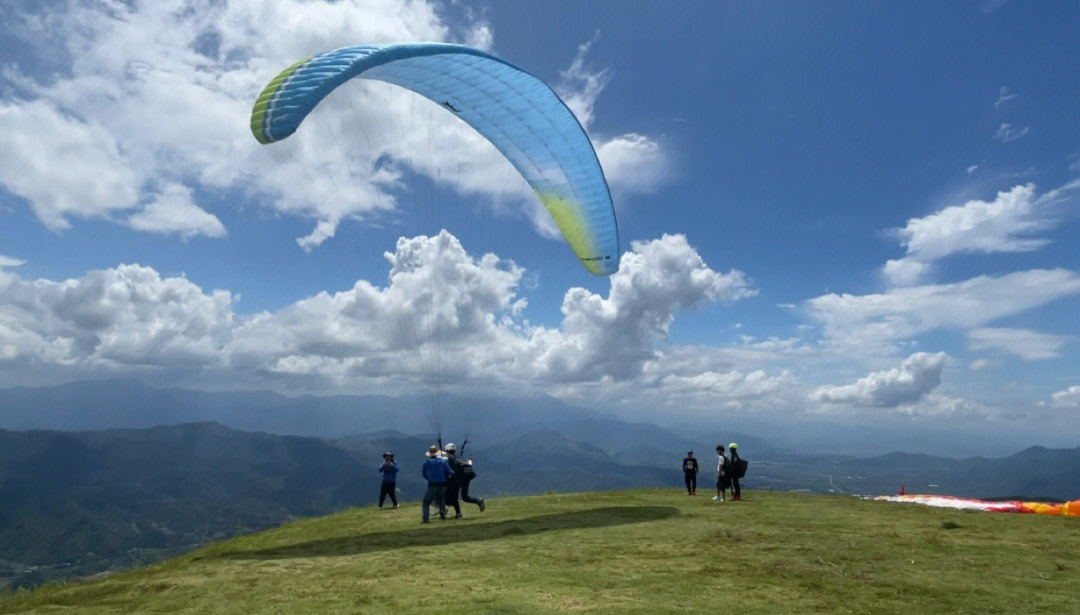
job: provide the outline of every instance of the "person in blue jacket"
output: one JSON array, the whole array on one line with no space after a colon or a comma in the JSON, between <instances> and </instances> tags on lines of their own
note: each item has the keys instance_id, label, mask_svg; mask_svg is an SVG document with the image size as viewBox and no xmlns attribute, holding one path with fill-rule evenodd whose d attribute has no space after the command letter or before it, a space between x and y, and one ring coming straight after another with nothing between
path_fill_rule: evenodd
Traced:
<instances>
[{"instance_id":1,"label":"person in blue jacket","mask_svg":"<svg viewBox=\"0 0 1080 615\"><path fill-rule=\"evenodd\" d=\"M429 523L429 509L433 502L437 505L440 518L444 520L446 516L445 497L447 483L453 478L453 472L445 458L439 456L439 448L433 444L428 450L427 457L422 468L422 476L429 483L422 502L422 523Z\"/></svg>"},{"instance_id":2,"label":"person in blue jacket","mask_svg":"<svg viewBox=\"0 0 1080 615\"><path fill-rule=\"evenodd\" d=\"M378 470L382 475L378 505L380 509L382 508L386 497L389 496L392 502L392 509L398 509L398 503L396 497L396 478L399 468L395 461L393 452L388 451L383 454L384 461Z\"/></svg>"}]
</instances>

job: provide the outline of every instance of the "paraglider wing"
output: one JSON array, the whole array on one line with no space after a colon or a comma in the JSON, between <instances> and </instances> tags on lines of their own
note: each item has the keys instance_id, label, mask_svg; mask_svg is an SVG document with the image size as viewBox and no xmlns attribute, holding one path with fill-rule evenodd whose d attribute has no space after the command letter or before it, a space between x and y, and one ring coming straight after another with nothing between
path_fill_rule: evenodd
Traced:
<instances>
[{"instance_id":1,"label":"paraglider wing","mask_svg":"<svg viewBox=\"0 0 1080 615\"><path fill-rule=\"evenodd\" d=\"M617 270L619 253L617 228L609 190L590 140L570 110L544 82L508 62L474 48L444 43L394 43L368 46L352 46L317 55L290 66L269 83L257 99L251 117L251 129L259 143L270 143L287 138L323 98L347 80L356 77L389 82L421 94L460 118L489 140L516 168L540 198L581 263L594 274L607 275Z\"/></svg>"},{"instance_id":2,"label":"paraglider wing","mask_svg":"<svg viewBox=\"0 0 1080 615\"><path fill-rule=\"evenodd\" d=\"M893 496L877 496L874 500L893 502L920 504L933 507L994 512L1028 513L1049 515L1072 516L1080 516L1080 500L1056 504L1052 504L1040 502L1011 500L1005 501L991 501L945 495L904 494Z\"/></svg>"}]
</instances>

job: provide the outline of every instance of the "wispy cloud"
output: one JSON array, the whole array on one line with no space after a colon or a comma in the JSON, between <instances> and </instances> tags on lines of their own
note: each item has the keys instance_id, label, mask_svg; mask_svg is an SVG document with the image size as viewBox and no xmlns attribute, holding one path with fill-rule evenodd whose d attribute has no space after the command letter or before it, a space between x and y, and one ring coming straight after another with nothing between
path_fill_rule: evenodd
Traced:
<instances>
[{"instance_id":1,"label":"wispy cloud","mask_svg":"<svg viewBox=\"0 0 1080 615\"><path fill-rule=\"evenodd\" d=\"M895 285L909 285L921 281L931 269L934 262L952 254L967 253L1002 253L1035 251L1047 245L1050 240L1033 235L1052 228L1058 224L1061 212L1059 206L1064 200L1075 198L1080 189L1080 181L1075 181L1040 195L1032 184L1014 186L1011 190L999 192L993 201L972 200L962 205L949 206L929 216L909 219L904 227L893 231L907 250L904 258L888 261L883 269L886 276Z\"/></svg>"},{"instance_id":2,"label":"wispy cloud","mask_svg":"<svg viewBox=\"0 0 1080 615\"><path fill-rule=\"evenodd\" d=\"M1062 269L1021 271L999 276L981 276L955 283L892 288L882 293L866 295L830 294L805 301L801 309L809 318L821 325L828 344L839 349L872 353L895 352L895 342L940 329L968 330L985 326L1002 317L1018 314L1066 297L1080 295L1080 274Z\"/></svg>"},{"instance_id":3,"label":"wispy cloud","mask_svg":"<svg viewBox=\"0 0 1080 615\"><path fill-rule=\"evenodd\" d=\"M1004 328L980 328L972 330L967 333L970 349L975 350L992 350L1015 355L1025 360L1047 359L1059 357L1061 349L1074 339L1070 336L1048 334L1026 329Z\"/></svg>"},{"instance_id":4,"label":"wispy cloud","mask_svg":"<svg viewBox=\"0 0 1080 615\"><path fill-rule=\"evenodd\" d=\"M1017 94L1010 92L1006 86L1001 86L998 99L994 103L995 108L999 108L1004 105L1019 97Z\"/></svg>"},{"instance_id":5,"label":"wispy cloud","mask_svg":"<svg viewBox=\"0 0 1080 615\"><path fill-rule=\"evenodd\" d=\"M653 137L636 133L627 133L616 137L593 136L594 145L607 179L613 190L624 195L640 194L653 192L671 179L673 164L670 153ZM557 91L585 128L589 129L594 122L596 102L615 74L610 68L597 68L590 65L588 58L590 50L601 37L598 30L591 39L580 45L569 67L561 73Z\"/></svg>"},{"instance_id":6,"label":"wispy cloud","mask_svg":"<svg viewBox=\"0 0 1080 615\"><path fill-rule=\"evenodd\" d=\"M1021 128L1014 127L1008 123L1002 123L992 138L1003 143L1009 143L1020 139L1029 133L1029 128L1025 126Z\"/></svg>"},{"instance_id":7,"label":"wispy cloud","mask_svg":"<svg viewBox=\"0 0 1080 615\"><path fill-rule=\"evenodd\" d=\"M25 264L25 261L3 255L0 255L0 269L7 268L17 267Z\"/></svg>"}]
</instances>

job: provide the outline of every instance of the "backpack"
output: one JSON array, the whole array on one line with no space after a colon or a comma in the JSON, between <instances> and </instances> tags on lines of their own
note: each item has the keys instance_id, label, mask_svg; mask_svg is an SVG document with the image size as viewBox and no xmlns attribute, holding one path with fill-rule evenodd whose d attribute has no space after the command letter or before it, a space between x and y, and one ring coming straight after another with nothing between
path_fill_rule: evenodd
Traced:
<instances>
[{"instance_id":1,"label":"backpack","mask_svg":"<svg viewBox=\"0 0 1080 615\"><path fill-rule=\"evenodd\" d=\"M462 468L461 475L464 482L470 481L476 477L476 473L472 465L466 464L462 464Z\"/></svg>"},{"instance_id":2,"label":"backpack","mask_svg":"<svg viewBox=\"0 0 1080 615\"><path fill-rule=\"evenodd\" d=\"M742 458L739 458L734 465L733 471L736 478L743 478L746 473L748 465L748 461Z\"/></svg>"}]
</instances>

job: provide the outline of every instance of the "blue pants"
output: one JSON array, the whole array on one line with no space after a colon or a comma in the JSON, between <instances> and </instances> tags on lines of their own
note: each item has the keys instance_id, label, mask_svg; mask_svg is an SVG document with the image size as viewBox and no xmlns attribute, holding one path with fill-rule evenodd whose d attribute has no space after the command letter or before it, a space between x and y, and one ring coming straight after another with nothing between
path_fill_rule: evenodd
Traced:
<instances>
[{"instance_id":1,"label":"blue pants","mask_svg":"<svg viewBox=\"0 0 1080 615\"><path fill-rule=\"evenodd\" d=\"M422 517L423 521L429 521L429 508L433 502L437 505L439 515L445 518L445 497L446 485L443 483L429 483L422 501Z\"/></svg>"}]
</instances>

